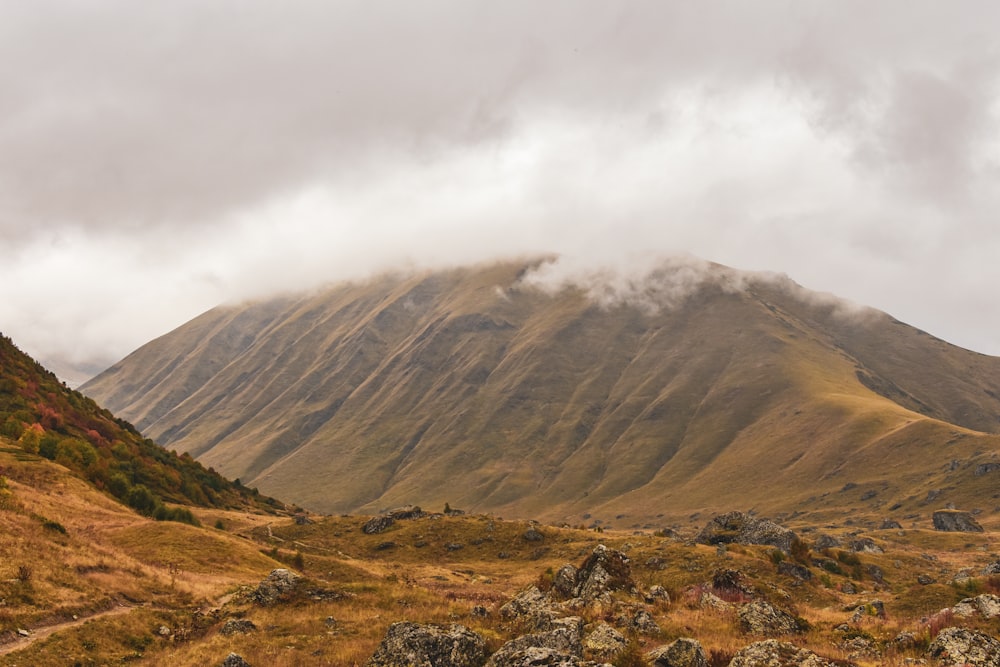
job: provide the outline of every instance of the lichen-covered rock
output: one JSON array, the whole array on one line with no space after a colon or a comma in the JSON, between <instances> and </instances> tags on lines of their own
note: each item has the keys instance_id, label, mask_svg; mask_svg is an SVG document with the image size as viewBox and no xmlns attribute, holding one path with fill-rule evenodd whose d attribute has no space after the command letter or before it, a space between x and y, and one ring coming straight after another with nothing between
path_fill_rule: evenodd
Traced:
<instances>
[{"instance_id":1,"label":"lichen-covered rock","mask_svg":"<svg viewBox=\"0 0 1000 667\"><path fill-rule=\"evenodd\" d=\"M948 666L967 665L974 667L1000 667L1000 641L985 634L964 628L956 627L952 627L942 630L928 648L928 655L933 658Z\"/></svg>"},{"instance_id":2,"label":"lichen-covered rock","mask_svg":"<svg viewBox=\"0 0 1000 667\"><path fill-rule=\"evenodd\" d=\"M567 563L558 569L553 578L553 582L552 589L555 593L564 598L570 598L574 597L576 593L578 572L577 568L571 564Z\"/></svg>"},{"instance_id":3,"label":"lichen-covered rock","mask_svg":"<svg viewBox=\"0 0 1000 667\"><path fill-rule=\"evenodd\" d=\"M885 606L883 601L878 599L874 599L857 606L852 615L851 621L855 623L859 622L865 618L878 618L882 619L886 618Z\"/></svg>"},{"instance_id":4,"label":"lichen-covered rock","mask_svg":"<svg viewBox=\"0 0 1000 667\"><path fill-rule=\"evenodd\" d=\"M247 634L256 630L257 628L253 622L247 619L229 619L220 630L220 633L224 635L243 634Z\"/></svg>"},{"instance_id":5,"label":"lichen-covered rock","mask_svg":"<svg viewBox=\"0 0 1000 667\"><path fill-rule=\"evenodd\" d=\"M880 530L902 529L902 525L897 521L893 519L885 518L882 522L879 527Z\"/></svg>"},{"instance_id":6,"label":"lichen-covered rock","mask_svg":"<svg viewBox=\"0 0 1000 667\"><path fill-rule=\"evenodd\" d=\"M592 629L583 640L583 649L591 656L603 660L613 660L626 650L627 641L621 633L606 623L602 622Z\"/></svg>"},{"instance_id":7,"label":"lichen-covered rock","mask_svg":"<svg viewBox=\"0 0 1000 667\"><path fill-rule=\"evenodd\" d=\"M987 576L996 574L1000 574L1000 561L996 561L985 566L982 571L982 576Z\"/></svg>"},{"instance_id":8,"label":"lichen-covered rock","mask_svg":"<svg viewBox=\"0 0 1000 667\"><path fill-rule=\"evenodd\" d=\"M222 662L222 667L251 667L251 665L240 655L232 651Z\"/></svg>"},{"instance_id":9,"label":"lichen-covered rock","mask_svg":"<svg viewBox=\"0 0 1000 667\"><path fill-rule=\"evenodd\" d=\"M796 537L792 531L766 519L758 519L742 512L734 511L713 518L702 530L696 538L699 543L714 545L730 543L768 545L775 547L788 554Z\"/></svg>"},{"instance_id":10,"label":"lichen-covered rock","mask_svg":"<svg viewBox=\"0 0 1000 667\"><path fill-rule=\"evenodd\" d=\"M539 531L535 526L530 526L522 535L522 539L528 542L540 542L544 541L544 534Z\"/></svg>"},{"instance_id":11,"label":"lichen-covered rock","mask_svg":"<svg viewBox=\"0 0 1000 667\"><path fill-rule=\"evenodd\" d=\"M511 600L498 609L500 616L506 620L520 620L527 623L536 628L546 627L556 615L550 604L548 597L535 586L531 586L520 592Z\"/></svg>"},{"instance_id":12,"label":"lichen-covered rock","mask_svg":"<svg viewBox=\"0 0 1000 667\"><path fill-rule=\"evenodd\" d=\"M949 532L984 532L983 527L973 518L972 514L966 511L954 510L938 510L933 513L932 519L935 530Z\"/></svg>"},{"instance_id":13,"label":"lichen-covered rock","mask_svg":"<svg viewBox=\"0 0 1000 667\"><path fill-rule=\"evenodd\" d=\"M792 644L771 639L749 645L737 652L729 663L729 667L836 667L844 662L835 663L819 656L807 649L802 649Z\"/></svg>"},{"instance_id":14,"label":"lichen-covered rock","mask_svg":"<svg viewBox=\"0 0 1000 667\"><path fill-rule=\"evenodd\" d=\"M679 638L670 644L656 649L646 655L652 667L708 667L708 660L703 648L697 640L689 638Z\"/></svg>"},{"instance_id":15,"label":"lichen-covered rock","mask_svg":"<svg viewBox=\"0 0 1000 667\"><path fill-rule=\"evenodd\" d=\"M607 592L621 590L632 590L635 585L631 577L630 559L622 552L608 548L602 544L598 544L579 569L577 576L576 596L588 600L594 599Z\"/></svg>"},{"instance_id":16,"label":"lichen-covered rock","mask_svg":"<svg viewBox=\"0 0 1000 667\"><path fill-rule=\"evenodd\" d=\"M862 553L881 554L885 551L875 543L873 539L866 537L850 541L849 546L850 550L857 553Z\"/></svg>"},{"instance_id":17,"label":"lichen-covered rock","mask_svg":"<svg viewBox=\"0 0 1000 667\"><path fill-rule=\"evenodd\" d=\"M263 580L253 592L250 597L257 603L265 606L274 604L293 591L298 585L301 580L301 576L282 567L274 570Z\"/></svg>"},{"instance_id":18,"label":"lichen-covered rock","mask_svg":"<svg viewBox=\"0 0 1000 667\"><path fill-rule=\"evenodd\" d=\"M485 642L480 636L460 625L441 626L420 624L411 622L399 622L391 625L373 656L365 663L367 667L482 667L488 657Z\"/></svg>"},{"instance_id":19,"label":"lichen-covered rock","mask_svg":"<svg viewBox=\"0 0 1000 667\"><path fill-rule=\"evenodd\" d=\"M985 619L990 619L1000 616L1000 597L992 594L982 594L973 598L967 598L962 600L952 608L952 612L957 616L966 617L978 614Z\"/></svg>"},{"instance_id":20,"label":"lichen-covered rock","mask_svg":"<svg viewBox=\"0 0 1000 667\"><path fill-rule=\"evenodd\" d=\"M777 569L779 573L801 581L807 581L811 580L813 576L811 571L806 567L800 564L787 561L783 561L778 564Z\"/></svg>"},{"instance_id":21,"label":"lichen-covered rock","mask_svg":"<svg viewBox=\"0 0 1000 667\"><path fill-rule=\"evenodd\" d=\"M585 660L578 656L561 652L556 649L537 647L530 647L501 657L499 662L494 663L495 667L612 667L606 663L601 664Z\"/></svg>"},{"instance_id":22,"label":"lichen-covered rock","mask_svg":"<svg viewBox=\"0 0 1000 667\"><path fill-rule=\"evenodd\" d=\"M362 528L362 532L370 535L375 534L379 534L387 530L394 524L394 519L388 516L381 515L379 516L373 517L363 524Z\"/></svg>"},{"instance_id":23,"label":"lichen-covered rock","mask_svg":"<svg viewBox=\"0 0 1000 667\"><path fill-rule=\"evenodd\" d=\"M840 547L842 543L838 538L826 534L822 534L817 536L813 544L813 548L818 551Z\"/></svg>"},{"instance_id":24,"label":"lichen-covered rock","mask_svg":"<svg viewBox=\"0 0 1000 667\"><path fill-rule=\"evenodd\" d=\"M385 513L385 515L395 520L409 520L422 518L428 515L418 506L412 505L408 505L392 509Z\"/></svg>"},{"instance_id":25,"label":"lichen-covered rock","mask_svg":"<svg viewBox=\"0 0 1000 667\"><path fill-rule=\"evenodd\" d=\"M658 635L662 630L653 617L646 609L639 609L632 617L629 623L629 629L639 634L650 635Z\"/></svg>"},{"instance_id":26,"label":"lichen-covered rock","mask_svg":"<svg viewBox=\"0 0 1000 667\"><path fill-rule=\"evenodd\" d=\"M646 602L650 604L661 602L659 603L669 604L671 600L669 593L662 585L652 585L644 597Z\"/></svg>"},{"instance_id":27,"label":"lichen-covered rock","mask_svg":"<svg viewBox=\"0 0 1000 667\"><path fill-rule=\"evenodd\" d=\"M583 646L581 636L582 621L577 616L565 619L558 619L552 629L548 631L521 636L507 642L495 653L489 659L485 667L502 667L516 663L511 663L511 657L530 648L537 648L548 649L561 654L578 657L583 657Z\"/></svg>"},{"instance_id":28,"label":"lichen-covered rock","mask_svg":"<svg viewBox=\"0 0 1000 667\"><path fill-rule=\"evenodd\" d=\"M737 613L741 629L745 632L751 634L769 636L801 633L804 629L801 622L793 615L772 605L764 600L756 600L740 606Z\"/></svg>"}]
</instances>

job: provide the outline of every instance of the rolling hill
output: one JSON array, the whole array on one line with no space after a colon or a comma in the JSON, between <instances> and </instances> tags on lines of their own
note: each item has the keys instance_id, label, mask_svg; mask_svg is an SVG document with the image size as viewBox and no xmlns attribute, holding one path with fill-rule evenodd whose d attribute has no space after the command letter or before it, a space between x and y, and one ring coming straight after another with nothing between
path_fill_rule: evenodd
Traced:
<instances>
[{"instance_id":1,"label":"rolling hill","mask_svg":"<svg viewBox=\"0 0 1000 667\"><path fill-rule=\"evenodd\" d=\"M1000 475L1000 359L960 349L886 315L805 290L783 276L747 273L693 260L667 261L635 280L611 275L558 279L559 261L549 259L386 276L303 294L214 309L142 347L80 388L133 423L147 436L261 490L321 512L371 511L406 503L438 506L627 527L739 508L782 514L889 516L928 522L930 510L950 504L983 511L982 521L996 515L996 475Z\"/></svg>"}]
</instances>

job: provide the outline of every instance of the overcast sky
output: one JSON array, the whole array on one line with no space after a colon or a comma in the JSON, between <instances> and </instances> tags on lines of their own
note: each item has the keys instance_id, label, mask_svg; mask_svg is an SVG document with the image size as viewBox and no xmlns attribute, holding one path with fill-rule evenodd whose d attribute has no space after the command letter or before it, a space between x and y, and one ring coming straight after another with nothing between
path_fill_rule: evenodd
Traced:
<instances>
[{"instance_id":1,"label":"overcast sky","mask_svg":"<svg viewBox=\"0 0 1000 667\"><path fill-rule=\"evenodd\" d=\"M363 275L395 265L432 266L551 251L586 262L622 262L637 254L686 252L738 268L784 272L802 285L873 306L961 346L1000 355L1000 39L1000 2L808 2L409 1L307 2L173 0L13 1L0 3L0 281L0 329L26 351L44 360L107 364L218 303Z\"/></svg>"}]
</instances>

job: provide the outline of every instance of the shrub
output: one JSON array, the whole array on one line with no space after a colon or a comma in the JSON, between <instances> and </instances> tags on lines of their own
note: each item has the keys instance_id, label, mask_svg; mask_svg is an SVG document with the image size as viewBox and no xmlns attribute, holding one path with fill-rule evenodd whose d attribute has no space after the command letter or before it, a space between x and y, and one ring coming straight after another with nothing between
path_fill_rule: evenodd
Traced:
<instances>
[{"instance_id":1,"label":"shrub","mask_svg":"<svg viewBox=\"0 0 1000 667\"><path fill-rule=\"evenodd\" d=\"M18 568L16 578L20 583L25 583L31 580L33 573L32 568L28 565L21 564Z\"/></svg>"}]
</instances>

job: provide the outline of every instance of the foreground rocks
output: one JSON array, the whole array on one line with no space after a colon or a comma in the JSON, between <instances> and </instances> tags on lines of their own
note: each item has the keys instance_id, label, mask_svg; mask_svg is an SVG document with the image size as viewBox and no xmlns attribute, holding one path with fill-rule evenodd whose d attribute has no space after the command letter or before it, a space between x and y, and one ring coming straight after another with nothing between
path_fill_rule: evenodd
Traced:
<instances>
[{"instance_id":1,"label":"foreground rocks","mask_svg":"<svg viewBox=\"0 0 1000 667\"><path fill-rule=\"evenodd\" d=\"M986 634L964 628L953 627L942 630L931 644L928 650L929 656L940 661L944 665L952 666L993 667L1000 667L1000 641Z\"/></svg>"},{"instance_id":2,"label":"foreground rocks","mask_svg":"<svg viewBox=\"0 0 1000 667\"><path fill-rule=\"evenodd\" d=\"M710 667L703 648L697 640L686 638L679 638L669 645L658 648L646 656L652 667Z\"/></svg>"},{"instance_id":3,"label":"foreground rocks","mask_svg":"<svg viewBox=\"0 0 1000 667\"><path fill-rule=\"evenodd\" d=\"M806 649L802 649L792 644L770 639L749 645L737 652L729 664L729 667L836 667L846 664L842 662L836 663L821 657Z\"/></svg>"},{"instance_id":4,"label":"foreground rocks","mask_svg":"<svg viewBox=\"0 0 1000 667\"><path fill-rule=\"evenodd\" d=\"M409 622L400 622L392 624L375 653L366 663L366 667L482 667L487 657L486 644L480 636L460 625L441 626L425 625Z\"/></svg>"},{"instance_id":5,"label":"foreground rocks","mask_svg":"<svg viewBox=\"0 0 1000 667\"><path fill-rule=\"evenodd\" d=\"M251 599L257 603L264 606L273 605L294 591L301 581L301 576L283 567L272 571L257 587L251 594Z\"/></svg>"}]
</instances>

